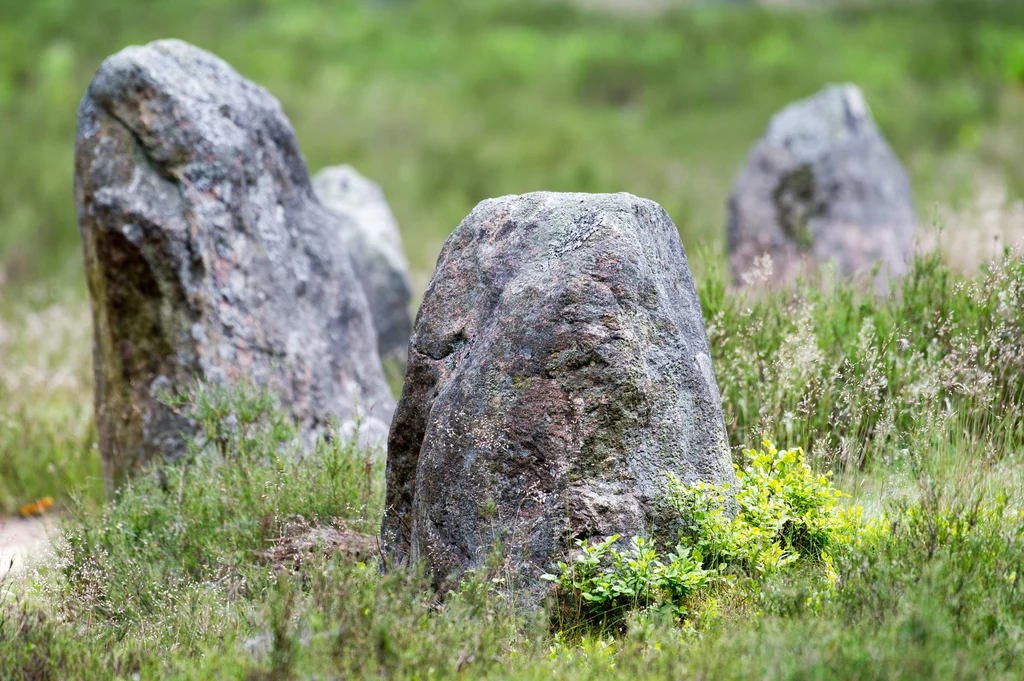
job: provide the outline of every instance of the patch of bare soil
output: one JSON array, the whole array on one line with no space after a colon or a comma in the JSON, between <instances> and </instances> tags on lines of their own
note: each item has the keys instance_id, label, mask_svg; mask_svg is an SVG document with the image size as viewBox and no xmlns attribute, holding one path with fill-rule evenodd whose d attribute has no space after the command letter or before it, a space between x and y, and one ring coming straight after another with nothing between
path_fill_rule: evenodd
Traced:
<instances>
[{"instance_id":1,"label":"patch of bare soil","mask_svg":"<svg viewBox=\"0 0 1024 681\"><path fill-rule=\"evenodd\" d=\"M315 526L300 518L287 524L282 534L262 556L278 569L297 570L302 566L303 562L320 556L327 557L340 554L347 560L355 562L363 561L379 553L377 536L349 530L339 523L331 526Z\"/></svg>"},{"instance_id":2,"label":"patch of bare soil","mask_svg":"<svg viewBox=\"0 0 1024 681\"><path fill-rule=\"evenodd\" d=\"M0 519L0 580L25 568L30 562L44 557L49 554L51 547L51 537L55 531L52 520L38 517L22 518L18 517Z\"/></svg>"}]
</instances>

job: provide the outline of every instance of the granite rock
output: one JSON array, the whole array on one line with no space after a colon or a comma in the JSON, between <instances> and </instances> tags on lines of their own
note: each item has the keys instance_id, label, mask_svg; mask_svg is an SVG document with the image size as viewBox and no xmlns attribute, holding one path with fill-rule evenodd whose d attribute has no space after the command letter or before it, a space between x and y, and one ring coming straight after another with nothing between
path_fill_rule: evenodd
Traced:
<instances>
[{"instance_id":1,"label":"granite rock","mask_svg":"<svg viewBox=\"0 0 1024 681\"><path fill-rule=\"evenodd\" d=\"M746 166L739 174L729 200L727 235L734 284L763 280L790 283L802 269L833 261L840 275L874 274L877 289L886 290L890 282L904 274L912 256L917 223L909 177L877 127L860 89L850 84L829 86L810 98L789 105L773 117L764 135L751 152ZM771 256L768 267L764 255Z\"/></svg>"},{"instance_id":2,"label":"granite rock","mask_svg":"<svg viewBox=\"0 0 1024 681\"><path fill-rule=\"evenodd\" d=\"M389 437L382 544L389 567L425 561L439 589L454 584L464 571L482 566L493 547L500 544L526 599L539 602L545 587L537 578L566 556L574 539L620 534L674 538L674 526L660 501L669 472L687 482L728 483L735 479L699 301L676 228L660 205L628 194L603 195L536 193L482 201L446 241L417 317L404 386Z\"/></svg>"},{"instance_id":3,"label":"granite rock","mask_svg":"<svg viewBox=\"0 0 1024 681\"><path fill-rule=\"evenodd\" d=\"M75 161L75 195L95 328L96 417L100 448L109 481L115 485L150 460L176 458L195 425L161 403L160 395L195 379L222 385L257 384L274 391L310 440L333 420L350 430L359 422L364 438L384 437L395 406L384 377L367 300L338 233L341 220L317 201L295 135L277 100L213 55L181 41L166 40L125 49L102 62L79 108Z\"/></svg>"}]
</instances>

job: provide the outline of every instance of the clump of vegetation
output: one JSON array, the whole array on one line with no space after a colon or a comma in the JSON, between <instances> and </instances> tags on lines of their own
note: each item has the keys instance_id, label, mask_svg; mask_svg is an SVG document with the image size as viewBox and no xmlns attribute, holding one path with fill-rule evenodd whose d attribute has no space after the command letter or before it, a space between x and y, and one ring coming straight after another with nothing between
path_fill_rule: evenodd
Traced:
<instances>
[{"instance_id":1,"label":"clump of vegetation","mask_svg":"<svg viewBox=\"0 0 1024 681\"><path fill-rule=\"evenodd\" d=\"M741 575L746 597L756 597L763 579L802 562L816 566L833 586L836 579L832 556L848 553L875 534L877 524L864 520L861 507L839 505L843 493L833 487L829 474L813 474L801 449L780 451L767 439L760 450L744 450L746 467L737 467L737 489L703 483L688 486L673 477L668 480L667 502L676 511L683 526L673 551L661 551L652 540L633 536L629 550L617 550L618 534L595 544L579 539L573 560L559 564L560 574L544 576L561 588L560 629L582 626L593 629L620 629L629 614L649 608L663 609L682 621L689 617L695 602L697 609L713 589L733 588ZM730 500L735 502L735 513L730 513Z\"/></svg>"},{"instance_id":2,"label":"clump of vegetation","mask_svg":"<svg viewBox=\"0 0 1024 681\"><path fill-rule=\"evenodd\" d=\"M801 282L794 291L778 290L756 295L726 295L722 272L712 272L698 282L731 442L757 441L765 434L775 434L784 446L805 445L812 457L834 467L862 467L873 461L890 461L924 442L953 444L967 433L974 448L997 457L1024 447L1024 421L1019 416L1024 392L1024 257L1019 248L986 265L978 278L968 279L954 273L936 253L919 257L892 296L878 297L849 284L832 281L827 273L819 280Z\"/></svg>"},{"instance_id":3,"label":"clump of vegetation","mask_svg":"<svg viewBox=\"0 0 1024 681\"><path fill-rule=\"evenodd\" d=\"M577 540L577 553L570 563L559 562L560 575L546 574L542 577L555 583L570 596L555 626L559 630L570 629L578 624L602 630L614 630L631 611L652 607L665 607L684 617L687 613L685 606L687 599L711 581L712 572L702 567L702 555L683 543L678 544L672 552L660 552L651 540L633 536L630 548L621 553L615 546L621 535L613 535L593 545L587 540Z\"/></svg>"},{"instance_id":4,"label":"clump of vegetation","mask_svg":"<svg viewBox=\"0 0 1024 681\"><path fill-rule=\"evenodd\" d=\"M172 399L171 404L198 424L199 432L180 461L158 467L126 484L115 502L97 511L81 506L72 509L73 518L64 535L61 557L60 601L62 610L77 621L109 620L124 628L144 626L148 619L216 586L217 593L259 597L272 581L264 555L275 543L286 539L290 527L342 524L349 530L375 534L379 523L383 454L363 449L337 434L318 441L314 452L302 452L295 426L267 392L249 387L232 391L200 384Z\"/></svg>"},{"instance_id":5,"label":"clump of vegetation","mask_svg":"<svg viewBox=\"0 0 1024 681\"><path fill-rule=\"evenodd\" d=\"M707 567L744 570L749 575L771 575L800 560L829 562L830 556L846 551L872 533L873 525L865 521L861 507L840 505L839 500L846 495L832 485L830 472L815 474L807 463L802 449L780 451L766 439L759 450L744 450L746 467L737 467L737 485L733 499L739 508L731 518L727 514L728 488L702 483L687 487L675 479L670 482L668 499L686 525L681 537L704 556Z\"/></svg>"}]
</instances>

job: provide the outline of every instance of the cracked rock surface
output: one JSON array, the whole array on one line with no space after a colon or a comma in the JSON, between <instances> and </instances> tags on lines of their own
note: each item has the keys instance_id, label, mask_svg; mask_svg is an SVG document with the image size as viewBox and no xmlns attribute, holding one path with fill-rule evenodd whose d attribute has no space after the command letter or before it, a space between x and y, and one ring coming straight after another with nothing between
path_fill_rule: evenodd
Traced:
<instances>
[{"instance_id":1,"label":"cracked rock surface","mask_svg":"<svg viewBox=\"0 0 1024 681\"><path fill-rule=\"evenodd\" d=\"M194 425L159 402L161 392L182 386L195 377L216 384L254 383L273 389L310 438L333 420L350 424L360 410L365 437L384 436L394 407L379 360L369 305L338 234L340 219L317 201L295 135L277 100L215 56L182 41L168 40L123 50L103 61L79 108L75 163L75 195L95 328L96 414L100 448L109 480L115 485L149 460L178 456Z\"/></svg>"},{"instance_id":2,"label":"cracked rock surface","mask_svg":"<svg viewBox=\"0 0 1024 681\"><path fill-rule=\"evenodd\" d=\"M446 241L417 317L405 381L388 442L386 509L381 540L388 566L426 561L437 586L451 585L463 571L482 566L497 542L528 597L538 601L544 591L538 575L553 571L577 538L635 534L675 537L658 503L668 472L686 481L730 482L735 480L699 302L675 225L659 204L627 194L604 195L537 193L482 201Z\"/></svg>"}]
</instances>

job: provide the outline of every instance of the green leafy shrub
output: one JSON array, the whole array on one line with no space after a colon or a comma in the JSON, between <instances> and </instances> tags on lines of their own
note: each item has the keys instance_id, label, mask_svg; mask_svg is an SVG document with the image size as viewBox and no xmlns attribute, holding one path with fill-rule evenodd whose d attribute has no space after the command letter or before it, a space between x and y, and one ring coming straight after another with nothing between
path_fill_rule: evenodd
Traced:
<instances>
[{"instance_id":1,"label":"green leafy shrub","mask_svg":"<svg viewBox=\"0 0 1024 681\"><path fill-rule=\"evenodd\" d=\"M873 526L864 520L861 507L842 507L838 501L846 495L832 486L831 473L815 474L805 460L802 448L780 451L767 439L759 450L744 450L747 466L737 469L737 487L733 498L739 510L730 518L728 512L728 488L702 483L689 486L670 478L668 499L685 523L681 538L699 551L708 567L738 569L754 573L771 574L801 559L813 561L828 560L832 553L844 550L863 539Z\"/></svg>"},{"instance_id":2,"label":"green leafy shrub","mask_svg":"<svg viewBox=\"0 0 1024 681\"><path fill-rule=\"evenodd\" d=\"M622 553L614 547L620 535L613 535L593 546L586 540L577 540L577 554L571 564L560 562L560 575L545 574L543 578L554 582L577 602L562 604L570 610L562 613L562 627L569 621L600 629L617 626L628 612L653 606L665 606L684 617L686 599L709 582L712 573L702 567L702 555L681 543L671 552L662 555L650 540L633 536L629 549Z\"/></svg>"},{"instance_id":3,"label":"green leafy shrub","mask_svg":"<svg viewBox=\"0 0 1024 681\"><path fill-rule=\"evenodd\" d=\"M591 628L621 628L627 614L652 607L668 610L679 619L687 617L689 600L704 587L733 582L737 574L751 578L746 581L756 591L758 581L800 561L822 567L823 576L834 586L833 554L849 551L877 532L875 524L864 520L862 508L841 506L839 500L845 495L833 487L830 473L814 474L800 449L780 451L767 439L760 450L745 450L746 467L737 469L737 487L733 496L728 487L701 483L689 486L670 476L666 499L683 524L675 550L662 553L651 540L633 536L630 548L622 553L615 546L620 538L617 534L595 544L579 539L572 561L559 563L560 574L544 576L558 585L562 602L559 612L561 626L576 624Z\"/></svg>"}]
</instances>

